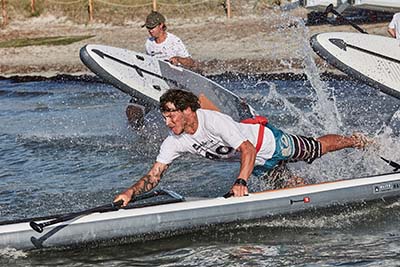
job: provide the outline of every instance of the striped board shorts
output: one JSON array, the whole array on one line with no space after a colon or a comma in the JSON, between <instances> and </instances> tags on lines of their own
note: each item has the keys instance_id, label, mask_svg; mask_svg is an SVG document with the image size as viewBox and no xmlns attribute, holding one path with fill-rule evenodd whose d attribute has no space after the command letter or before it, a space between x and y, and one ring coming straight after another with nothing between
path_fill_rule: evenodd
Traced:
<instances>
[{"instance_id":1,"label":"striped board shorts","mask_svg":"<svg viewBox=\"0 0 400 267\"><path fill-rule=\"evenodd\" d=\"M308 163L312 163L317 158L321 157L322 153L322 147L320 142L315 139L311 137L307 137L296 135L288 135L291 137L293 146L293 153L288 160L292 161L296 161L300 160L304 161Z\"/></svg>"},{"instance_id":2,"label":"striped board shorts","mask_svg":"<svg viewBox=\"0 0 400 267\"><path fill-rule=\"evenodd\" d=\"M308 163L312 163L316 159L322 156L322 147L320 142L314 138L297 135L288 134L268 124L267 126L274 134L276 146L275 151L271 159L267 160L263 165L254 167L253 174L257 176L268 176L268 179L277 180L282 180L281 177L284 173L284 176L288 176L289 172L286 166L287 161L288 162L304 161Z\"/></svg>"},{"instance_id":3,"label":"striped board shorts","mask_svg":"<svg viewBox=\"0 0 400 267\"><path fill-rule=\"evenodd\" d=\"M322 151L322 147L320 142L315 139L311 137L304 137L304 136L288 134L270 124L267 124L267 128L271 130L274 136L276 146L275 151L271 159L268 159L263 166L267 169L272 169L276 166L282 161L291 162L302 160L308 163L312 163L315 159L321 157Z\"/></svg>"}]
</instances>

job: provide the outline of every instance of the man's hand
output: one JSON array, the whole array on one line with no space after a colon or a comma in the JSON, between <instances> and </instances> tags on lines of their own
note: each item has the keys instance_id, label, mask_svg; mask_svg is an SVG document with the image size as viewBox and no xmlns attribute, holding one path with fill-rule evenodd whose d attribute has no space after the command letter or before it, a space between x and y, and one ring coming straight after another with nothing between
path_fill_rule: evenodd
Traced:
<instances>
[{"instance_id":1,"label":"man's hand","mask_svg":"<svg viewBox=\"0 0 400 267\"><path fill-rule=\"evenodd\" d=\"M113 202L117 202L121 200L123 200L123 203L121 207L126 207L131 200L132 198L132 191L130 188L122 193L116 196Z\"/></svg>"},{"instance_id":2,"label":"man's hand","mask_svg":"<svg viewBox=\"0 0 400 267\"><path fill-rule=\"evenodd\" d=\"M176 57L172 57L168 60L171 64L179 66L184 66L186 68L190 68L195 67L195 63L193 59L190 57L184 57L174 56Z\"/></svg>"},{"instance_id":3,"label":"man's hand","mask_svg":"<svg viewBox=\"0 0 400 267\"><path fill-rule=\"evenodd\" d=\"M180 65L179 57L171 57L169 60L170 63L174 65Z\"/></svg>"},{"instance_id":4,"label":"man's hand","mask_svg":"<svg viewBox=\"0 0 400 267\"><path fill-rule=\"evenodd\" d=\"M234 184L231 189L231 193L232 192L234 197L238 197L247 196L248 194L248 190L247 186L239 184Z\"/></svg>"}]
</instances>

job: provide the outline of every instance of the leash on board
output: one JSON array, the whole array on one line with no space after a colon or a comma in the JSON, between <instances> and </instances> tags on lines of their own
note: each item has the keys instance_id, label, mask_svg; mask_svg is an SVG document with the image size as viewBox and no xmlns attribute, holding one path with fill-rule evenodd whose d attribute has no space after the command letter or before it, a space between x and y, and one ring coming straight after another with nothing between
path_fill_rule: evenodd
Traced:
<instances>
[{"instance_id":1,"label":"leash on board","mask_svg":"<svg viewBox=\"0 0 400 267\"><path fill-rule=\"evenodd\" d=\"M400 164L390 160L386 159L381 156L379 157L386 162L392 167L394 167L393 172L397 172L400 168Z\"/></svg>"}]
</instances>

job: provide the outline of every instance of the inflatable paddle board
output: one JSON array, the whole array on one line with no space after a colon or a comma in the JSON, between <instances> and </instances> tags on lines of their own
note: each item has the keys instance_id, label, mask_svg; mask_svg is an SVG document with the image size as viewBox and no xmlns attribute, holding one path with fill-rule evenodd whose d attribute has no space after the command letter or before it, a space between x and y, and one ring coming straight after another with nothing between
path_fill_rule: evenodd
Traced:
<instances>
[{"instance_id":1,"label":"inflatable paddle board","mask_svg":"<svg viewBox=\"0 0 400 267\"><path fill-rule=\"evenodd\" d=\"M155 202L141 203L133 202L128 208L117 210L113 208L101 210L96 209L96 212L81 213L75 217L73 213L43 218L33 218L16 221L0 222L0 249L11 248L26 250L54 247L83 247L93 243L130 238L134 240L145 240L147 235L152 239L159 237L171 236L184 232L189 232L199 229L205 229L213 225L223 225L229 223L235 223L242 224L247 221L256 219L269 218L280 215L286 215L326 208L342 210L348 210L351 205L364 205L379 201L389 203L398 201L400 194L400 173L393 173L325 183L307 185L299 187L253 193L246 197L186 199L175 192L162 190L171 198ZM40 229L32 228L32 222L36 225L49 225ZM49 220L56 222L50 225Z\"/></svg>"},{"instance_id":2,"label":"inflatable paddle board","mask_svg":"<svg viewBox=\"0 0 400 267\"><path fill-rule=\"evenodd\" d=\"M312 36L311 41L311 46L318 55L330 64L350 76L357 79L394 97L400 98L400 42L396 39L387 37L360 33L336 32L331 32L327 33L322 33Z\"/></svg>"},{"instance_id":3,"label":"inflatable paddle board","mask_svg":"<svg viewBox=\"0 0 400 267\"><path fill-rule=\"evenodd\" d=\"M236 121L251 117L255 115L254 109L244 102L244 100L216 83L196 73L179 66L175 66L165 61L161 61L145 54L139 53L125 49L101 45L91 45L89 44L80 49L80 57L83 63L92 71L104 80L137 100L148 108L158 108L159 100L160 96L167 90L171 88L185 89L192 92L198 96L204 96L214 104L219 111L229 115Z\"/></svg>"},{"instance_id":4,"label":"inflatable paddle board","mask_svg":"<svg viewBox=\"0 0 400 267\"><path fill-rule=\"evenodd\" d=\"M228 223L241 223L255 219L270 218L274 216L294 214L307 211L315 211L319 209L328 209L348 210L351 205L360 205L365 206L369 203L383 201L387 203L398 201L400 194L400 173L393 173L325 183L307 185L299 187L253 193L245 197L219 198L205 198L197 199L185 198L172 191L163 190L169 198L155 202L141 203L133 202L128 208L117 210L113 208L84 213L80 212L78 216L70 216L74 213L42 218L33 218L16 221L0 222L0 249L11 248L27 250L50 247L65 246L80 247L92 243L129 238L140 240L150 235L153 240L157 237L170 236L184 232L189 232L214 225L222 225ZM43 225L40 230L32 226L32 222L36 225ZM56 220L50 226L49 221ZM162 194L158 193L152 195L157 196Z\"/></svg>"}]
</instances>

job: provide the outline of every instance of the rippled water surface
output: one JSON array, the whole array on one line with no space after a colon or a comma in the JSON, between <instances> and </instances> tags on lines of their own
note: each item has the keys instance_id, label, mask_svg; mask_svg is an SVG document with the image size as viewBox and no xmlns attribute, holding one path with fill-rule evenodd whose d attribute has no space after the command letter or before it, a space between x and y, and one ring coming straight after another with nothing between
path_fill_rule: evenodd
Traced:
<instances>
[{"instance_id":1,"label":"rippled water surface","mask_svg":"<svg viewBox=\"0 0 400 267\"><path fill-rule=\"evenodd\" d=\"M111 86L92 79L54 79L39 81L17 82L4 78L0 83L0 221L12 220L77 211L108 203L120 192L144 174L152 164L166 130L159 114L153 111L146 118L146 127L138 132L128 128L124 110L130 98ZM10 249L0 249L0 266L314 266L400 266L399 202L395 200L389 203L383 202L343 209L304 213L294 216L283 216L210 228L153 241L133 242L118 240L113 243L68 250L43 250L27 252ZM302 163L291 164L291 169L310 183L337 180L391 172L392 168L386 165L379 156L400 162L400 101L368 86L341 76L333 76L321 79L318 69L312 60L307 27L278 28L274 34L287 34L289 43L296 44L287 49L298 49L299 58L303 61L305 75L289 80L258 75L238 76L228 74L209 77L246 100L262 115L266 115L273 124L291 133L315 136L331 133L350 135L354 131L364 132L376 140L376 144L365 151L348 149L326 155L310 165ZM170 167L159 186L173 190L187 197L217 197L227 192L235 178L239 167L238 163L214 162L191 156L179 160ZM264 189L263 181L252 177L250 185L252 191Z\"/></svg>"},{"instance_id":2,"label":"rippled water surface","mask_svg":"<svg viewBox=\"0 0 400 267\"><path fill-rule=\"evenodd\" d=\"M147 115L147 126L140 133L128 127L124 111L129 98L112 87L93 80L53 80L30 82L15 82L11 80L0 80L0 200L2 221L75 211L109 202L113 196L128 186L148 169L157 153L158 146L165 135L165 129L157 112ZM269 219L218 227L154 241L107 245L72 250L25 252L8 249L0 250L0 263L24 266L98 266L216 266L295 266L398 266L400 246L398 226L400 221L398 203L380 203L366 207L357 207L339 212L325 212ZM293 170L313 182L324 181L390 172L391 168L378 158L378 154L399 161L399 101L365 85L346 79L333 78L321 80L322 88L313 88L307 79L275 80L260 76L240 76L224 75L211 78L243 97L263 115L267 115L274 124L290 132L318 136L328 132L350 134L355 130L365 132L376 139L380 145L365 151L345 150L327 155L310 165L298 163L292 165ZM195 157L187 157L175 163L161 182L161 187L172 189L186 196L216 197L226 192L234 179L239 166L235 163L214 163ZM262 182L254 178L251 186L252 190L262 189Z\"/></svg>"}]
</instances>

